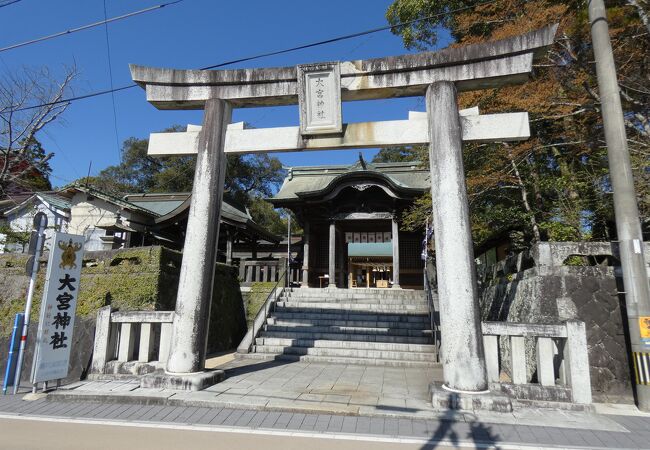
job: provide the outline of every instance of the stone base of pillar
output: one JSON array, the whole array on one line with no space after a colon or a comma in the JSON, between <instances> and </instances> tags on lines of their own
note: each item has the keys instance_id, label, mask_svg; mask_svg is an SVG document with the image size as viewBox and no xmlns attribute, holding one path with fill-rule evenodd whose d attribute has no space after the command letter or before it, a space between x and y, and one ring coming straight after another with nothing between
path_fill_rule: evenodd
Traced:
<instances>
[{"instance_id":1,"label":"stone base of pillar","mask_svg":"<svg viewBox=\"0 0 650 450\"><path fill-rule=\"evenodd\" d=\"M199 391L225 380L225 372L222 370L205 370L207 371L189 374L178 374L156 373L144 376L141 380L141 388L164 389L180 390L191 391Z\"/></svg>"},{"instance_id":2,"label":"stone base of pillar","mask_svg":"<svg viewBox=\"0 0 650 450\"><path fill-rule=\"evenodd\" d=\"M498 392L490 391L483 393L476 393L454 392L443 388L441 383L435 382L430 384L429 389L430 398L432 399L432 405L434 409L442 411L456 410L469 412L475 411L512 412L513 408L511 397Z\"/></svg>"},{"instance_id":3,"label":"stone base of pillar","mask_svg":"<svg viewBox=\"0 0 650 450\"><path fill-rule=\"evenodd\" d=\"M391 288L394 289L402 289L400 285L398 284L393 284Z\"/></svg>"}]
</instances>

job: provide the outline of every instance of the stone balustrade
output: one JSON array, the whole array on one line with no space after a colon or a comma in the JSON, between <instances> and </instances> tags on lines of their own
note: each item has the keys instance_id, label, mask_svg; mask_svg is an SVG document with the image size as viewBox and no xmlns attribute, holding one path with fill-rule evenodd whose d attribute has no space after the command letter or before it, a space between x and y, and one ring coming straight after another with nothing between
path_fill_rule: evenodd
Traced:
<instances>
[{"instance_id":1,"label":"stone balustrade","mask_svg":"<svg viewBox=\"0 0 650 450\"><path fill-rule=\"evenodd\" d=\"M139 374L150 373L157 369L162 369L168 357L171 339L171 330L174 311L135 311L127 312L113 311L109 305L98 310L91 372L95 374L118 373L132 373Z\"/></svg>"},{"instance_id":2,"label":"stone balustrade","mask_svg":"<svg viewBox=\"0 0 650 450\"><path fill-rule=\"evenodd\" d=\"M590 404L592 400L585 323L577 320L569 320L560 324L535 324L496 322L483 322L482 326L488 381L492 383L500 383L500 388L519 398L558 401L568 401L580 404ZM529 382L527 365L531 360L531 355L527 353L526 338L535 340L534 352L536 367L536 383ZM511 383L503 382L502 374L505 365L509 368ZM509 359L509 364L504 364L504 358Z\"/></svg>"},{"instance_id":3,"label":"stone balustrade","mask_svg":"<svg viewBox=\"0 0 650 450\"><path fill-rule=\"evenodd\" d=\"M270 282L275 283L279 280L281 275L286 269L286 258L281 258L276 260L241 260L239 268L239 277L241 281L241 286L249 286L253 283L260 282ZM300 265L292 263L290 270L290 283L296 283L300 282Z\"/></svg>"},{"instance_id":4,"label":"stone balustrade","mask_svg":"<svg viewBox=\"0 0 650 450\"><path fill-rule=\"evenodd\" d=\"M502 260L490 265L480 264L476 265L479 284L486 285L504 277L511 277L528 269L535 268L542 275L548 274L557 268L569 266L577 267L583 266L615 267L621 265L618 261L619 255L618 242L540 242L535 244L529 249L513 254ZM644 246L644 254L648 268L648 273L650 277L650 243L646 242Z\"/></svg>"},{"instance_id":5,"label":"stone balustrade","mask_svg":"<svg viewBox=\"0 0 650 450\"><path fill-rule=\"evenodd\" d=\"M255 282L277 282L280 271L280 260L244 260L240 262L240 279L244 282L241 284L248 285Z\"/></svg>"}]
</instances>

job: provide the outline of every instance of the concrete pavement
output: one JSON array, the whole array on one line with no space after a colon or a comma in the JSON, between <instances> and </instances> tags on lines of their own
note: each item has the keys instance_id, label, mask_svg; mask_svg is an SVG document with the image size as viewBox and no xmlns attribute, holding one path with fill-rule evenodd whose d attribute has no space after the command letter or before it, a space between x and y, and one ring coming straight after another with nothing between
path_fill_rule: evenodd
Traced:
<instances>
[{"instance_id":1,"label":"concrete pavement","mask_svg":"<svg viewBox=\"0 0 650 450\"><path fill-rule=\"evenodd\" d=\"M9 419L0 417L0 425L3 430L0 442L0 449L42 450L45 446L53 450L86 450L123 448L121 449L156 450L187 448L195 450L206 449L240 449L263 448L269 450L322 450L331 448L335 445L338 450L386 450L398 447L405 450L415 450L425 448L447 449L458 448L447 445L438 445L434 447L421 440L415 439L383 438L357 438L338 435L320 435L312 433L261 431L254 432L230 429L184 426L159 426L150 424L98 423L81 420L64 421L38 418L25 419Z\"/></svg>"},{"instance_id":2,"label":"concrete pavement","mask_svg":"<svg viewBox=\"0 0 650 450\"><path fill-rule=\"evenodd\" d=\"M637 448L650 449L650 417L641 415L629 408L615 411L620 414L593 414L562 411L546 412L531 410L526 415L501 417L495 414L482 416L447 411L437 418L397 417L305 413L286 411L270 411L241 408L208 407L156 404L148 405L118 402L64 401L52 396L38 396L36 400L28 401L20 395L0 397L0 429L13 432L14 419L31 419L54 421L59 424L77 425L68 433L60 432L59 442L74 441L85 432L87 424L103 425L108 424L147 428L140 439L130 434L138 431L120 431L110 436L124 435L127 440L125 448L137 447L150 436L158 435L160 429L200 432L233 432L254 435L262 435L278 433L282 436L319 437L330 441L318 444L308 443L300 449L323 444L327 449L339 444L338 439L386 442L393 446L403 443L415 444L419 448L591 448ZM116 448L112 437L108 447L88 446L98 441L84 441L88 445L82 448ZM226 441L216 436L210 441L213 447ZM574 428L571 422L578 419L578 415L583 415L579 422L573 422L583 428ZM197 448L201 448L203 437L197 437ZM33 431L30 439L41 439ZM56 425L61 431L68 426ZM243 447L251 448L253 444L247 443ZM278 445L290 449L280 441Z\"/></svg>"}]
</instances>

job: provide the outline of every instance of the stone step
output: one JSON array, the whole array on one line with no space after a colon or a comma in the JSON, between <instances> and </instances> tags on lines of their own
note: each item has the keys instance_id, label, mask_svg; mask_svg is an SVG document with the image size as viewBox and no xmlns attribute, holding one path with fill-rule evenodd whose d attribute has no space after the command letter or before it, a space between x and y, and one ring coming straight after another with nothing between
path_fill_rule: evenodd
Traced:
<instances>
[{"instance_id":1,"label":"stone step","mask_svg":"<svg viewBox=\"0 0 650 450\"><path fill-rule=\"evenodd\" d=\"M334 294L327 294L303 296L299 295L283 294L279 296L280 298L294 300L308 301L324 299L332 301L334 300L351 302L355 302L357 303L366 301L370 302L375 301L391 301L405 303L414 303L416 302L423 303L427 302L426 298L422 297L379 296L338 296Z\"/></svg>"},{"instance_id":2,"label":"stone step","mask_svg":"<svg viewBox=\"0 0 650 450\"><path fill-rule=\"evenodd\" d=\"M432 334L430 330L421 330L417 335L400 334L389 334L385 332L379 333L374 333L362 332L369 329L343 329L338 332L334 331L292 331L290 327L267 326L265 330L260 333L260 337L296 339L315 339L376 342L403 343L416 344L432 344ZM314 329L329 329L324 327L297 327L295 328ZM398 330L400 331L417 332L417 330ZM375 331L379 330L383 331L389 329L371 329ZM275 327L270 330L269 327Z\"/></svg>"},{"instance_id":3,"label":"stone step","mask_svg":"<svg viewBox=\"0 0 650 450\"><path fill-rule=\"evenodd\" d=\"M297 325L293 324L289 326L283 325L276 325L266 324L264 327L264 332L283 334L299 333L314 334L320 333L327 334L340 334L344 333L347 336L352 336L361 335L383 337L395 336L410 337L426 337L430 340L434 333L429 329L405 328L389 328L346 326L340 326L336 325L328 326Z\"/></svg>"},{"instance_id":4,"label":"stone step","mask_svg":"<svg viewBox=\"0 0 650 450\"><path fill-rule=\"evenodd\" d=\"M389 312L363 311L353 311L330 309L315 311L309 309L281 307L274 310L272 314L279 317L296 318L310 318L325 319L348 320L378 321L393 322L423 322L430 323L429 315L422 313L403 312L399 313Z\"/></svg>"},{"instance_id":5,"label":"stone step","mask_svg":"<svg viewBox=\"0 0 650 450\"><path fill-rule=\"evenodd\" d=\"M336 357L326 356L302 355L282 354L248 353L236 356L239 358L261 360L276 360L292 362L300 361L321 364L337 364L354 365L377 366L416 368L441 368L441 364L436 362L426 361L415 361L391 360L364 358Z\"/></svg>"},{"instance_id":6,"label":"stone step","mask_svg":"<svg viewBox=\"0 0 650 450\"><path fill-rule=\"evenodd\" d=\"M414 305L428 308L428 304L423 299L405 299L383 298L364 298L358 300L354 299L331 297L286 297L282 296L277 300L289 303L307 302L312 303L352 304L393 305Z\"/></svg>"},{"instance_id":7,"label":"stone step","mask_svg":"<svg viewBox=\"0 0 650 450\"><path fill-rule=\"evenodd\" d=\"M283 295L294 297L298 297L305 298L313 296L318 297L324 297L322 296L341 298L392 298L415 299L425 299L424 291L404 291L385 289L372 290L342 289L333 290L323 289L295 289L290 291L283 291Z\"/></svg>"},{"instance_id":8,"label":"stone step","mask_svg":"<svg viewBox=\"0 0 650 450\"><path fill-rule=\"evenodd\" d=\"M303 312L315 312L313 313L326 312L329 310L334 310L346 312L351 311L362 311L374 313L413 314L411 313L422 314L429 314L428 308L415 305L388 305L366 304L342 303L323 303L291 302L286 302L280 301L276 303L276 309L282 309L288 312L299 310Z\"/></svg>"},{"instance_id":9,"label":"stone step","mask_svg":"<svg viewBox=\"0 0 650 450\"><path fill-rule=\"evenodd\" d=\"M312 347L290 346L256 345L254 347L256 353L262 353L300 355L352 358L393 360L406 361L419 361L436 362L436 356L435 352L417 352L363 349L344 348Z\"/></svg>"},{"instance_id":10,"label":"stone step","mask_svg":"<svg viewBox=\"0 0 650 450\"><path fill-rule=\"evenodd\" d=\"M267 323L270 325L275 325L288 327L315 326L325 326L329 327L333 326L346 327L360 327L382 329L382 328L395 329L399 329L422 330L424 327L422 323L419 324L414 322L392 322L370 321L352 321L340 320L318 319L293 319L287 320L283 319L269 318Z\"/></svg>"},{"instance_id":11,"label":"stone step","mask_svg":"<svg viewBox=\"0 0 650 450\"><path fill-rule=\"evenodd\" d=\"M297 339L270 337L261 337L256 339L256 345L260 346L277 347L292 347L311 348L364 350L377 351L429 353L435 353L436 349L434 345L430 344L401 343L379 342L372 342L352 340L307 339Z\"/></svg>"}]
</instances>

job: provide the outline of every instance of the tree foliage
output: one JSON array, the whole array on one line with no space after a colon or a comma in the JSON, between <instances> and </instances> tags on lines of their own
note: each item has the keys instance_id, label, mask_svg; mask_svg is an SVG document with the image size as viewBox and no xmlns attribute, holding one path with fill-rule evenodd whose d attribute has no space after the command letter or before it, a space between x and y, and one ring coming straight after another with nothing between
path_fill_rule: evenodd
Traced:
<instances>
[{"instance_id":1,"label":"tree foliage","mask_svg":"<svg viewBox=\"0 0 650 450\"><path fill-rule=\"evenodd\" d=\"M397 146L395 147L388 147L380 149L378 153L373 158L372 162L376 163L389 162L406 162L419 161L424 157L427 150L425 146Z\"/></svg>"},{"instance_id":2,"label":"tree foliage","mask_svg":"<svg viewBox=\"0 0 650 450\"><path fill-rule=\"evenodd\" d=\"M462 1L395 0L386 13L391 24L423 18L461 8L475 7L395 29L408 48L429 48L434 45L441 28L446 28L454 39L453 47L514 36L554 23L559 23L556 41L544 59L537 63L531 81L522 85L462 93L459 97L460 108L478 105L482 113L525 111L530 112L531 138L523 143L498 143L465 145L464 158L474 237L479 242L499 233L515 229L524 231L529 240L611 239L613 216L607 160L586 4L580 1L542 1L499 0L494 3L480 5L481 1ZM642 218L650 215L650 88L650 31L643 18L648 16L644 2L628 1L607 2L611 39L617 66L639 206ZM416 222L427 216L430 203L423 201L416 205L407 221Z\"/></svg>"},{"instance_id":3,"label":"tree foliage","mask_svg":"<svg viewBox=\"0 0 650 450\"><path fill-rule=\"evenodd\" d=\"M49 181L50 170L49 161L54 155L45 151L37 139L37 134L49 124L59 119L61 115L67 108L70 103L60 102L69 90L72 82L76 75L76 69L72 68L66 69L62 79L56 79L47 68L36 69L24 68L17 72L6 72L0 78L0 198L11 193L40 190L51 188Z\"/></svg>"},{"instance_id":4,"label":"tree foliage","mask_svg":"<svg viewBox=\"0 0 650 450\"><path fill-rule=\"evenodd\" d=\"M155 158L147 156L148 140L131 137L123 142L121 163L104 169L95 177L79 180L82 183L87 183L101 190L118 195L124 195L128 193L188 192L192 190L196 158L192 156ZM286 224L278 213L263 198L271 196L282 181L284 176L281 163L278 159L265 154L255 155L239 155L229 154L227 158L227 165L225 187L226 196L249 208L252 216L256 222L274 232L286 230ZM181 131L181 127L175 126L164 131Z\"/></svg>"}]
</instances>

